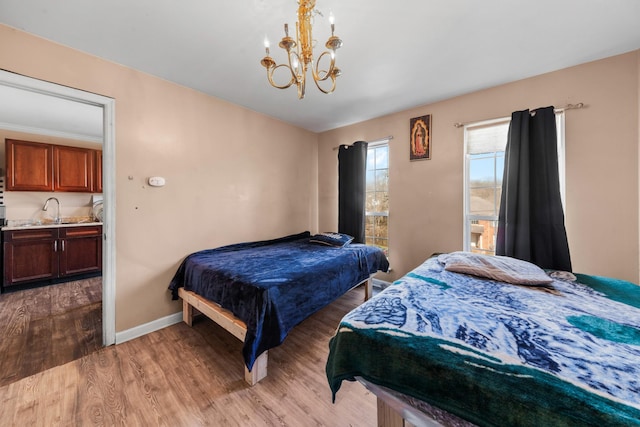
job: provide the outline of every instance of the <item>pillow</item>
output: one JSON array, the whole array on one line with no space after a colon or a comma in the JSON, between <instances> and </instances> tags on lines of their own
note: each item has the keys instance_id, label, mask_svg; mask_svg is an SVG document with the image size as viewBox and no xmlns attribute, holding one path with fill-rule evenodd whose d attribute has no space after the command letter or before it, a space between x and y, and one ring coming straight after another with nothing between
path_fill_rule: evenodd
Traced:
<instances>
[{"instance_id":1,"label":"pillow","mask_svg":"<svg viewBox=\"0 0 640 427\"><path fill-rule=\"evenodd\" d=\"M342 247L350 243L354 238L354 237L341 233L334 233L326 232L317 234L311 237L309 241L312 243L317 243L337 247Z\"/></svg>"},{"instance_id":2,"label":"pillow","mask_svg":"<svg viewBox=\"0 0 640 427\"><path fill-rule=\"evenodd\" d=\"M438 255L438 261L445 265L445 270L455 272L468 274L496 280L513 284L526 285L544 285L553 282L553 279L546 274L541 268L531 263L526 261L504 256L492 256L459 251L447 254Z\"/></svg>"},{"instance_id":3,"label":"pillow","mask_svg":"<svg viewBox=\"0 0 640 427\"><path fill-rule=\"evenodd\" d=\"M549 272L549 276L551 277L558 280L573 281L577 281L577 277L572 273L567 271L562 271L557 270Z\"/></svg>"}]
</instances>

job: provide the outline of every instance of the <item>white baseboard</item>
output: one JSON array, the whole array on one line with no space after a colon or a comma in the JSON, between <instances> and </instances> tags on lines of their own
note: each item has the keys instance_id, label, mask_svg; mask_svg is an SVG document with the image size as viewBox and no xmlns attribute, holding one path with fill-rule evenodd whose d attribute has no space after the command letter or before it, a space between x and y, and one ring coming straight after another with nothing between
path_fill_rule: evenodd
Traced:
<instances>
[{"instance_id":1,"label":"white baseboard","mask_svg":"<svg viewBox=\"0 0 640 427\"><path fill-rule=\"evenodd\" d=\"M116 344L119 344L128 341L175 324L182 322L183 318L182 311L174 314L149 322L121 332L116 332Z\"/></svg>"}]
</instances>

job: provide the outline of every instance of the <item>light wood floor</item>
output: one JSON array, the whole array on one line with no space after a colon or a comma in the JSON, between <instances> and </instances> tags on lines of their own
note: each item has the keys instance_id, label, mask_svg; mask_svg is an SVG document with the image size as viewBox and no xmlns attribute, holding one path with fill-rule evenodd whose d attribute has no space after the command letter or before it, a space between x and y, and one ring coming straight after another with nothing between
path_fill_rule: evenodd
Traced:
<instances>
[{"instance_id":1,"label":"light wood floor","mask_svg":"<svg viewBox=\"0 0 640 427\"><path fill-rule=\"evenodd\" d=\"M180 323L118 345L108 347L77 360L0 388L0 425L69 426L359 426L376 426L376 401L374 396L358 383L344 382L333 405L325 373L329 341L342 317L363 301L364 291L360 286L298 325L289 335L283 345L269 351L268 376L252 388L244 382L240 341L207 319L198 319L192 328Z\"/></svg>"},{"instance_id":2,"label":"light wood floor","mask_svg":"<svg viewBox=\"0 0 640 427\"><path fill-rule=\"evenodd\" d=\"M47 369L67 363L102 348L102 294L101 277L87 279L0 294L0 387Z\"/></svg>"}]
</instances>

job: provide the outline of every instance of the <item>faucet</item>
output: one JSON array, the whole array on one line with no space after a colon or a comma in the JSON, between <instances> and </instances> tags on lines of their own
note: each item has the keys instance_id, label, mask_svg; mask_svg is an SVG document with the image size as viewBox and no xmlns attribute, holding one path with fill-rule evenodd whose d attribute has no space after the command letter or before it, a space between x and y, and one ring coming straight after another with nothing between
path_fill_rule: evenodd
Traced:
<instances>
[{"instance_id":1,"label":"faucet","mask_svg":"<svg viewBox=\"0 0 640 427\"><path fill-rule=\"evenodd\" d=\"M59 224L61 220L60 217L60 204L59 200L55 197L51 197L46 200L46 201L42 209L43 211L47 211L49 202L53 199L57 204L57 214L54 219L55 224Z\"/></svg>"}]
</instances>

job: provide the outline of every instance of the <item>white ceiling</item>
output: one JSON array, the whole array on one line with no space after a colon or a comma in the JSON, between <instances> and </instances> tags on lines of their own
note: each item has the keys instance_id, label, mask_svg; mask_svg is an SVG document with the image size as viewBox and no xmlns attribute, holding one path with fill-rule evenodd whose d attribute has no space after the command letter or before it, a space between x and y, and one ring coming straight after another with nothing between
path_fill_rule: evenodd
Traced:
<instances>
[{"instance_id":1,"label":"white ceiling","mask_svg":"<svg viewBox=\"0 0 640 427\"><path fill-rule=\"evenodd\" d=\"M80 50L184 85L316 132L323 131L489 87L640 48L640 0L401 0L317 0L317 8L325 15L315 19L314 36L322 47L329 34L327 18L331 10L336 18L336 33L345 41L338 53L338 65L343 71L334 94L322 95L310 82L305 99L298 101L295 89L280 90L270 87L260 60L264 55L263 39L270 38L272 57L279 63L284 60L283 52L276 46L283 33L283 22L294 28L297 0L58 0L0 0L0 22Z\"/></svg>"}]
</instances>

